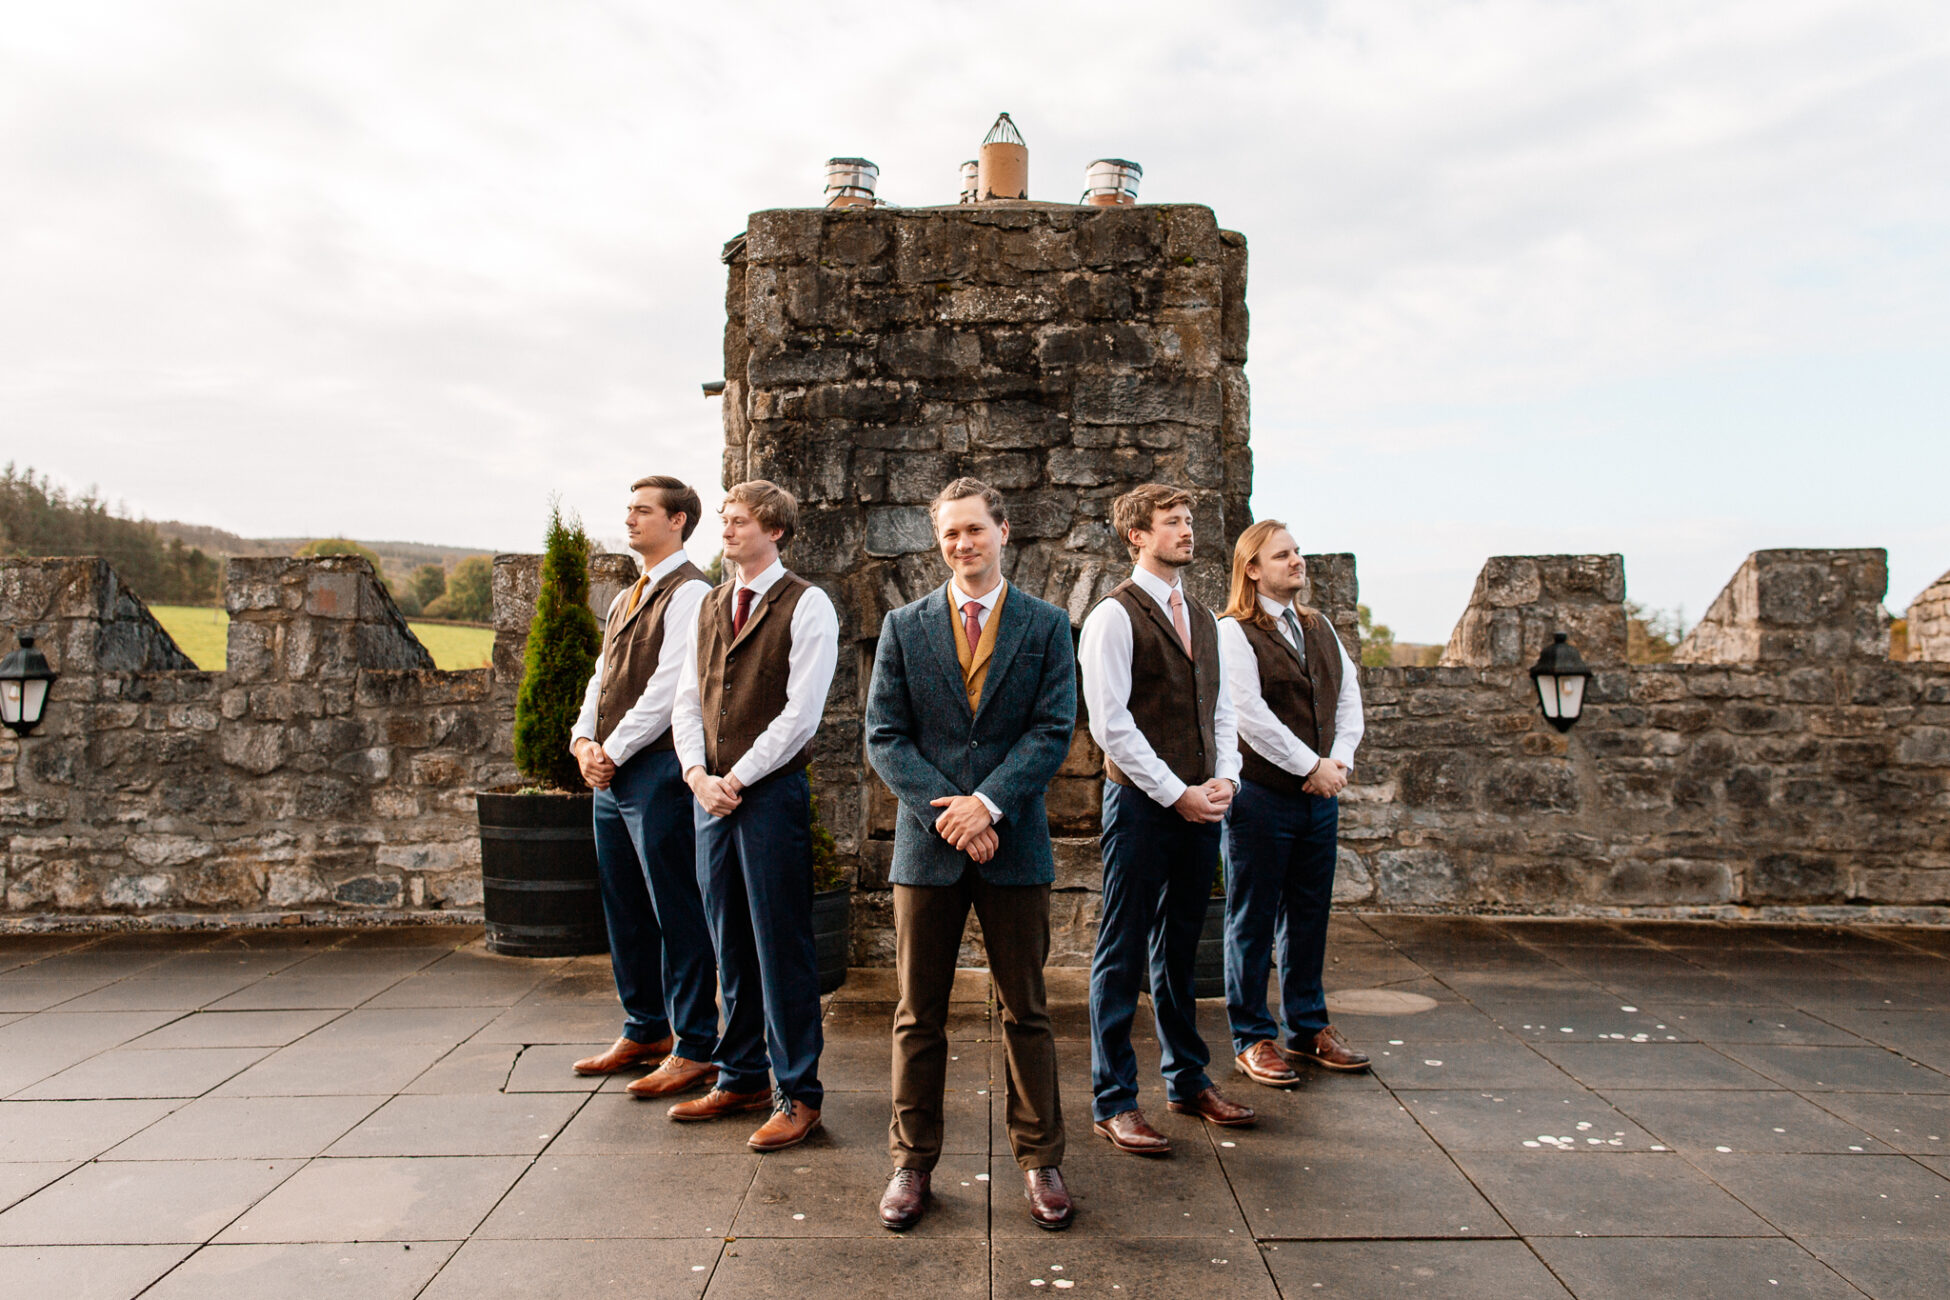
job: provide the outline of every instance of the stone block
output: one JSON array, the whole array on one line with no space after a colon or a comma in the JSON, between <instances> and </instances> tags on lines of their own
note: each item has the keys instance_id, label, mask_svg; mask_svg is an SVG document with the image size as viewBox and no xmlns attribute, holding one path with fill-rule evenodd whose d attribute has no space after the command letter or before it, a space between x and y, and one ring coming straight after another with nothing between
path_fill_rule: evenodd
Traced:
<instances>
[{"instance_id":1,"label":"stone block","mask_svg":"<svg viewBox=\"0 0 1950 1300\"><path fill-rule=\"evenodd\" d=\"M924 506L894 506L869 509L866 515L864 549L869 556L896 556L929 552L934 548L933 528L927 510Z\"/></svg>"},{"instance_id":2,"label":"stone block","mask_svg":"<svg viewBox=\"0 0 1950 1300\"><path fill-rule=\"evenodd\" d=\"M1384 849L1371 855L1376 901L1386 904L1434 905L1463 901L1464 881L1455 864L1445 852L1431 848Z\"/></svg>"}]
</instances>

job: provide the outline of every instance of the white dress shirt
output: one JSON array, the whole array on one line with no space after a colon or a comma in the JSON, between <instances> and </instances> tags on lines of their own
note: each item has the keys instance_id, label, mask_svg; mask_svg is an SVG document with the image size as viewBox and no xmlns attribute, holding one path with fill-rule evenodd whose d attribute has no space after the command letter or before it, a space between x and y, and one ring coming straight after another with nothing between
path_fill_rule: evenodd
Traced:
<instances>
[{"instance_id":1,"label":"white dress shirt","mask_svg":"<svg viewBox=\"0 0 1950 1300\"><path fill-rule=\"evenodd\" d=\"M1321 757L1276 717L1261 695L1257 656L1240 622L1229 618L1220 621L1221 652L1225 665L1240 738L1262 757L1283 770L1304 777L1311 773ZM1357 669L1337 635L1332 637L1341 660L1342 678L1336 705L1333 742L1328 756L1352 770L1354 754L1364 733L1364 716L1360 695ZM1275 621L1280 634L1306 662L1304 640L1296 640L1284 616L1289 608L1260 595L1260 605Z\"/></svg>"},{"instance_id":2,"label":"white dress shirt","mask_svg":"<svg viewBox=\"0 0 1950 1300\"><path fill-rule=\"evenodd\" d=\"M1085 620L1078 645L1090 734L1113 763L1146 795L1162 806L1171 807L1188 787L1170 771L1140 731L1129 709L1133 636L1129 614L1118 600L1106 599L1099 602ZM1214 777L1238 783L1240 767L1234 710L1226 682L1226 670L1222 656L1219 682L1215 684L1214 735L1216 749ZM1140 566L1132 574L1139 589L1156 601L1169 620L1169 596L1178 584L1168 584ZM1184 608L1188 619L1194 615L1188 602Z\"/></svg>"},{"instance_id":3,"label":"white dress shirt","mask_svg":"<svg viewBox=\"0 0 1950 1300\"><path fill-rule=\"evenodd\" d=\"M747 788L770 775L811 740L818 729L837 662L839 631L836 612L828 595L813 584L799 598L792 615L786 704L727 774ZM691 618L685 648L683 672L673 710L674 743L684 772L706 763L698 662L698 617ZM782 560L777 560L751 580L740 578L733 590L732 609L736 608L737 592L749 587L755 592L754 605L787 573Z\"/></svg>"},{"instance_id":4,"label":"white dress shirt","mask_svg":"<svg viewBox=\"0 0 1950 1300\"><path fill-rule=\"evenodd\" d=\"M1006 585L1006 580L998 579L995 585L984 597L970 597L959 585L958 580L950 578L949 593L958 627L965 624L965 605L972 600L981 606L980 631L985 633ZM1002 810L986 795L977 790L974 795L990 813L993 822L999 822L1003 816ZM976 647L971 644L970 651L972 656Z\"/></svg>"},{"instance_id":5,"label":"white dress shirt","mask_svg":"<svg viewBox=\"0 0 1950 1300\"><path fill-rule=\"evenodd\" d=\"M698 606L711 589L709 583L695 579L678 585L665 609L665 636L657 665L638 700L629 708L602 743L603 750L618 768L662 735L670 725L675 697L683 672L683 640L687 629L695 629ZM596 738L598 705L604 674L604 655L599 655L571 736L571 748L578 740ZM643 588L644 600L659 581L689 560L681 548L648 570ZM632 589L627 588L613 600L605 617L605 629Z\"/></svg>"}]
</instances>

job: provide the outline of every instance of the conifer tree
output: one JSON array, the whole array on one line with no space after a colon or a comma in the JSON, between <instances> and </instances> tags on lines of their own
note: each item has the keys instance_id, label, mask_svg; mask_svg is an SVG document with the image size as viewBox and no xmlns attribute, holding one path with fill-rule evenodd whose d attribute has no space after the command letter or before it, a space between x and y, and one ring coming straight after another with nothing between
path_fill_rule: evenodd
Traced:
<instances>
[{"instance_id":1,"label":"conifer tree","mask_svg":"<svg viewBox=\"0 0 1950 1300\"><path fill-rule=\"evenodd\" d=\"M518 769L529 782L571 792L586 789L570 747L570 736L600 645L600 627L588 604L590 542L578 517L563 518L559 503L552 505L536 607L526 643L523 679L517 696L514 732L514 757Z\"/></svg>"}]
</instances>

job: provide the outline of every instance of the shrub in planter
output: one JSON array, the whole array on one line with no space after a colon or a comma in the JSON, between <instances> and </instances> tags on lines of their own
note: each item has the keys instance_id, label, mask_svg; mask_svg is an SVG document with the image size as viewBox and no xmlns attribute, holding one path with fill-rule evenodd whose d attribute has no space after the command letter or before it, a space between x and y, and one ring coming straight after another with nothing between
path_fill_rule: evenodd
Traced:
<instances>
[{"instance_id":1,"label":"shrub in planter","mask_svg":"<svg viewBox=\"0 0 1950 1300\"><path fill-rule=\"evenodd\" d=\"M600 646L601 630L588 604L590 543L578 519L564 519L557 505L551 511L537 603L525 649L523 679L517 695L513 755L525 785L476 794L482 846L483 902L489 948L512 955L557 956L605 951L607 943L597 879L591 799L569 746L570 733Z\"/></svg>"},{"instance_id":2,"label":"shrub in planter","mask_svg":"<svg viewBox=\"0 0 1950 1300\"><path fill-rule=\"evenodd\" d=\"M820 819L817 795L812 798L811 833L814 889L813 922L821 994L832 992L844 983L850 957L850 888L838 859L836 840Z\"/></svg>"}]
</instances>

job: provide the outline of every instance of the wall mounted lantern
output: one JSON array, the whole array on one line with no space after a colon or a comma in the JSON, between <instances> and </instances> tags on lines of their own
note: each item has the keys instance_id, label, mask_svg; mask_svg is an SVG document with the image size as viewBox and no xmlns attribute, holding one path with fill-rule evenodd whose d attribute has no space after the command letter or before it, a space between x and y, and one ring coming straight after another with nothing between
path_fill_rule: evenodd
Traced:
<instances>
[{"instance_id":1,"label":"wall mounted lantern","mask_svg":"<svg viewBox=\"0 0 1950 1300\"><path fill-rule=\"evenodd\" d=\"M25 736L41 722L51 685L59 676L51 668L45 655L35 647L35 637L23 633L19 638L19 648L0 661L0 722L20 736Z\"/></svg>"},{"instance_id":2,"label":"wall mounted lantern","mask_svg":"<svg viewBox=\"0 0 1950 1300\"><path fill-rule=\"evenodd\" d=\"M1530 671L1537 690L1544 718L1559 732L1568 732L1581 716L1586 683L1591 673L1578 651L1570 644L1566 632L1555 632L1553 643L1545 648Z\"/></svg>"}]
</instances>

